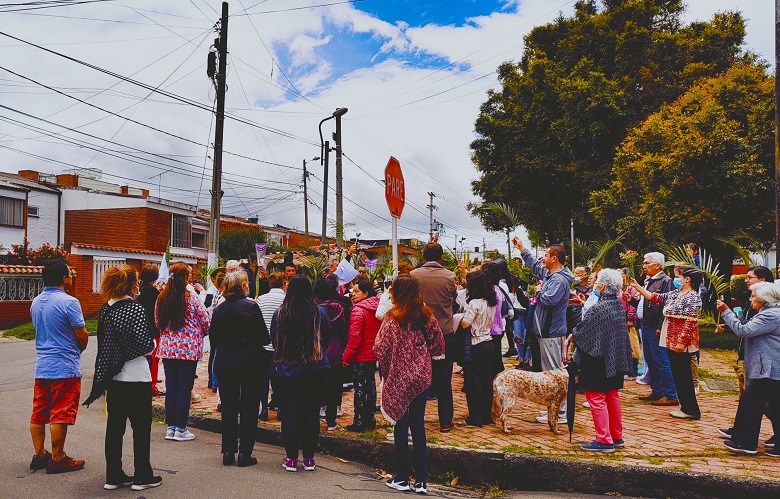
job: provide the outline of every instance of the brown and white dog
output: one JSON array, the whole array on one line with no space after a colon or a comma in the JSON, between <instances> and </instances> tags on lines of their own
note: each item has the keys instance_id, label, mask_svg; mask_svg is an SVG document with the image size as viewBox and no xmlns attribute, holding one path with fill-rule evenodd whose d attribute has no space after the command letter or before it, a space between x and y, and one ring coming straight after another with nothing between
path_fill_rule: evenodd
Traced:
<instances>
[{"instance_id":1,"label":"brown and white dog","mask_svg":"<svg viewBox=\"0 0 780 499\"><path fill-rule=\"evenodd\" d=\"M492 416L497 422L500 418L504 432L508 433L511 429L507 427L507 415L518 397L543 405L547 407L549 428L556 434L560 433L557 427L559 407L566 397L568 385L568 373L566 369L559 369L541 372L531 372L515 369L509 369L498 374L493 383L493 390L494 394L492 410Z\"/></svg>"}]
</instances>

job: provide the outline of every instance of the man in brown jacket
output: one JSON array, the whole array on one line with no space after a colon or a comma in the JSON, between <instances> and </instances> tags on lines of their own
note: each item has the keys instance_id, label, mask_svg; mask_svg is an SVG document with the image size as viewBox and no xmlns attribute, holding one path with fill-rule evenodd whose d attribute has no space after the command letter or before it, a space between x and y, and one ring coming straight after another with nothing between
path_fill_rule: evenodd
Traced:
<instances>
[{"instance_id":1,"label":"man in brown jacket","mask_svg":"<svg viewBox=\"0 0 780 499\"><path fill-rule=\"evenodd\" d=\"M439 243L432 241L423 248L423 257L426 263L410 273L420 282L420 294L426 305L432 309L444 335L445 345L445 357L441 359L433 359L431 398L438 398L438 413L441 432L449 432L453 427L453 413L452 378L454 358L453 309L457 295L457 290L454 273L441 266L444 251Z\"/></svg>"}]
</instances>

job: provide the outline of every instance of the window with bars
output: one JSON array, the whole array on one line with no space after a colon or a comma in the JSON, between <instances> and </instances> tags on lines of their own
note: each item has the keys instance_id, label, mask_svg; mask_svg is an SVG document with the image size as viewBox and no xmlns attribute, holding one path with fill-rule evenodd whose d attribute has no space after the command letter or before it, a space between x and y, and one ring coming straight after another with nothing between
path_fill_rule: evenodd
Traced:
<instances>
[{"instance_id":1,"label":"window with bars","mask_svg":"<svg viewBox=\"0 0 780 499\"><path fill-rule=\"evenodd\" d=\"M0 196L0 225L16 227L24 227L24 207L25 201L22 199L11 198Z\"/></svg>"},{"instance_id":2,"label":"window with bars","mask_svg":"<svg viewBox=\"0 0 780 499\"><path fill-rule=\"evenodd\" d=\"M182 248L192 248L192 217L184 215L173 214L172 217L171 242L171 246Z\"/></svg>"},{"instance_id":3,"label":"window with bars","mask_svg":"<svg viewBox=\"0 0 780 499\"><path fill-rule=\"evenodd\" d=\"M106 270L112 267L118 266L126 263L126 259L122 258L94 257L93 260L93 293L100 293L101 289L101 284L103 276Z\"/></svg>"}]
</instances>

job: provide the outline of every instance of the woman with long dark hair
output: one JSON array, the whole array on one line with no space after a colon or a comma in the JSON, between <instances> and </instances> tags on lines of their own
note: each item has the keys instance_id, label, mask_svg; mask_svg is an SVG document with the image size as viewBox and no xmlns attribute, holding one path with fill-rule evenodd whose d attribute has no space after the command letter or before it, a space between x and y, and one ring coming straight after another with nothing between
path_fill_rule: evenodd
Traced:
<instances>
[{"instance_id":1,"label":"woman with long dark hair","mask_svg":"<svg viewBox=\"0 0 780 499\"><path fill-rule=\"evenodd\" d=\"M494 379L504 368L501 351L502 349L502 341L506 327L506 323L513 318L513 308L509 298L506 284L502 282L504 276L501 263L506 267L506 263L502 260L498 260L493 262L485 262L481 269L486 273L488 280L492 286L497 299L497 303L494 313L494 320L491 329L491 340L493 344L491 362L491 375Z\"/></svg>"},{"instance_id":2,"label":"woman with long dark hair","mask_svg":"<svg viewBox=\"0 0 780 499\"><path fill-rule=\"evenodd\" d=\"M471 336L471 361L464 365L464 388L466 395L469 415L465 420L466 426L475 427L480 427L484 424L493 424L491 416L493 394L492 385L492 364L494 360L494 345L491 334L491 329L494 323L495 312L498 302L494 287L487 273L483 271L477 271L467 275L467 305L460 325L464 328L470 328Z\"/></svg>"},{"instance_id":3,"label":"woman with long dark hair","mask_svg":"<svg viewBox=\"0 0 780 499\"><path fill-rule=\"evenodd\" d=\"M297 472L298 449L302 450L304 471L313 471L315 467L314 454L320 433L319 411L327 385L328 362L324 354L328 344L330 335L327 312L315 303L311 283L305 275L295 275L289 282L284 301L273 317L271 324L272 335L276 340L276 348L271 370L280 392L281 428L286 457L281 465L288 471Z\"/></svg>"},{"instance_id":4,"label":"woman with long dark hair","mask_svg":"<svg viewBox=\"0 0 780 499\"><path fill-rule=\"evenodd\" d=\"M327 312L330 329L330 339L325 350L325 355L330 366L326 396L324 417L329 431L335 431L339 426L335 420L341 407L343 390L344 370L341 359L346 345L348 323L344 308L338 299L337 283L329 279L320 279L314 286L313 290L315 302Z\"/></svg>"},{"instance_id":5,"label":"woman with long dark hair","mask_svg":"<svg viewBox=\"0 0 780 499\"><path fill-rule=\"evenodd\" d=\"M195 435L187 429L192 390L198 361L202 358L204 337L208 334L210 326L210 315L196 295L188 292L187 285L191 270L189 266L183 263L175 263L170 268L168 282L158 299L155 312L156 323L160 333L160 343L157 350L157 355L163 362L166 389L165 400L166 423L168 427L165 440L185 441L194 439Z\"/></svg>"},{"instance_id":6,"label":"woman with long dark hair","mask_svg":"<svg viewBox=\"0 0 780 499\"><path fill-rule=\"evenodd\" d=\"M134 491L160 486L162 478L154 475L150 461L150 440L152 417L152 377L146 357L154 350L155 343L148 327L147 315L144 307L133 300L133 294L138 292L138 277L135 268L127 264L107 269L102 278L101 295L106 302L100 310L98 321L98 346L92 390L84 404L88 406L105 393L107 418L105 441L106 477L104 489L112 490L131 484ZM133 431L134 476L129 476L122 470L122 455L123 439L128 419Z\"/></svg>"},{"instance_id":7,"label":"woman with long dark hair","mask_svg":"<svg viewBox=\"0 0 780 499\"><path fill-rule=\"evenodd\" d=\"M153 264L147 264L142 269L140 274L139 291L136 301L143 306L147 314L148 325L156 343L159 344L159 331L156 326L154 317L156 301L159 296L160 292L154 285L157 281L159 277L159 270L157 265ZM156 348L150 358L152 382L152 396L164 395L164 392L158 389L157 385L158 379L159 359L156 355Z\"/></svg>"},{"instance_id":8,"label":"woman with long dark hair","mask_svg":"<svg viewBox=\"0 0 780 499\"><path fill-rule=\"evenodd\" d=\"M384 380L381 407L382 413L389 422L395 425L394 440L396 475L386 482L388 487L403 491L412 489L417 493L427 493L427 447L424 422L426 400L432 379L432 360L443 359L445 354L443 334L432 310L424 304L420 295L419 281L414 276L401 274L394 280L390 291L394 306L386 314L373 348L379 360ZM409 479L408 441L407 432L411 429L414 454L415 483L410 488Z\"/></svg>"},{"instance_id":9,"label":"woman with long dark hair","mask_svg":"<svg viewBox=\"0 0 780 499\"><path fill-rule=\"evenodd\" d=\"M213 314L210 331L210 342L215 351L214 369L219 377L221 401L223 465L231 465L236 462L235 455L238 451L237 466L242 467L254 465L258 461L252 455L256 434L257 424L256 419L260 406L262 384L267 378L270 354L264 347L271 340L261 311L253 299L247 297L249 290L247 274L241 270L227 275L224 281L224 302L216 307Z\"/></svg>"}]
</instances>

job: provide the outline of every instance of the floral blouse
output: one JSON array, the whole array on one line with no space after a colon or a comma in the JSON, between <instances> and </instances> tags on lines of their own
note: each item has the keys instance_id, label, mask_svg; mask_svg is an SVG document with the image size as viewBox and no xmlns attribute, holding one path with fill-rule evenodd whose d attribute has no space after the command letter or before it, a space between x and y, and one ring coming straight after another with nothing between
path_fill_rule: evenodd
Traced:
<instances>
[{"instance_id":1,"label":"floral blouse","mask_svg":"<svg viewBox=\"0 0 780 499\"><path fill-rule=\"evenodd\" d=\"M208 334L211 320L210 315L202 302L194 295L188 292L186 296L187 309L185 315L184 325L178 330L172 330L167 326L161 330L159 344L156 356L163 359L172 359L197 361L202 358L204 336Z\"/></svg>"},{"instance_id":2,"label":"floral blouse","mask_svg":"<svg viewBox=\"0 0 780 499\"><path fill-rule=\"evenodd\" d=\"M694 291L681 293L676 289L666 293L652 293L651 303L663 305L664 322L661 332L660 344L668 349L674 350L676 346L682 344L687 352L696 352L699 348L699 336L698 317L702 304L699 294Z\"/></svg>"}]
</instances>

